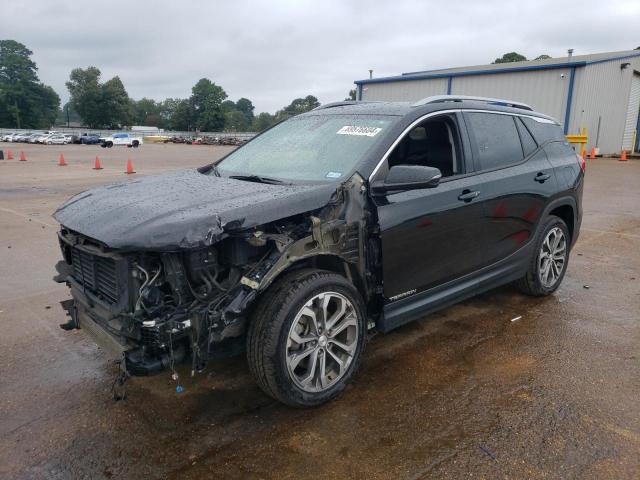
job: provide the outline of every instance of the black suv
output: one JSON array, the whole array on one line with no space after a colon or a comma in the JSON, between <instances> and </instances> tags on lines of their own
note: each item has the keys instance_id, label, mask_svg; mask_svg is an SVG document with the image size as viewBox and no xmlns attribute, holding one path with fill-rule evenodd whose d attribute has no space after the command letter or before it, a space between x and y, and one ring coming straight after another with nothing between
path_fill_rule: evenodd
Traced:
<instances>
[{"instance_id":1,"label":"black suv","mask_svg":"<svg viewBox=\"0 0 640 480\"><path fill-rule=\"evenodd\" d=\"M193 372L201 370L209 359L245 346L250 369L265 393L296 407L317 405L339 395L357 371L369 330L386 332L426 314L505 283L516 281L525 293L540 296L555 292L564 277L571 248L579 233L585 164L566 141L558 122L514 101L439 95L415 103L345 102L326 105L274 126L214 165L95 188L73 197L54 214L62 226L58 235L64 259L58 263L56 280L68 284L74 299L62 302L71 319L62 328L84 328L102 346L120 356L125 374L151 375L184 360L191 362Z\"/></svg>"}]
</instances>

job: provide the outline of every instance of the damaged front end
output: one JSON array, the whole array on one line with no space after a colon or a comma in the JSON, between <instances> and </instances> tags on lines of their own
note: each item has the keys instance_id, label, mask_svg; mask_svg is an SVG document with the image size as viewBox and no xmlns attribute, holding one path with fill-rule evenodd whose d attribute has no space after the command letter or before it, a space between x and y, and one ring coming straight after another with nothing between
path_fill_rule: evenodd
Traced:
<instances>
[{"instance_id":1,"label":"damaged front end","mask_svg":"<svg viewBox=\"0 0 640 480\"><path fill-rule=\"evenodd\" d=\"M70 288L73 299L61 303L71 318L62 328L81 328L86 330L97 343L115 356L124 357L127 371L134 375L153 375L183 360L190 360L193 371L202 370L208 360L222 351L237 351L236 345L243 346L253 301L283 272L295 268L307 267L340 269L370 301L379 291L377 245L367 227L372 224L369 217L364 180L356 173L351 179L339 186L330 202L323 208L250 228L242 227L243 221L227 222L214 244L175 251L134 251L115 249L63 226L58 235L64 259L58 263L56 281L66 283Z\"/></svg>"}]
</instances>

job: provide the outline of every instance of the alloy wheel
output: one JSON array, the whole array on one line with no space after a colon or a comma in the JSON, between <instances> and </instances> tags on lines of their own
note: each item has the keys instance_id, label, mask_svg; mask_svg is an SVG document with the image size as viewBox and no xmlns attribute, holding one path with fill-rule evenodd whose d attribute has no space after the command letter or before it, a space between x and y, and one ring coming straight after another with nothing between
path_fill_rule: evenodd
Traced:
<instances>
[{"instance_id":1,"label":"alloy wheel","mask_svg":"<svg viewBox=\"0 0 640 480\"><path fill-rule=\"evenodd\" d=\"M298 387L307 392L321 392L330 388L344 376L353 360L358 345L359 327L357 312L352 302L343 295L335 292L323 292L309 299L295 316L288 334L286 352L286 364L290 377Z\"/></svg>"},{"instance_id":2,"label":"alloy wheel","mask_svg":"<svg viewBox=\"0 0 640 480\"><path fill-rule=\"evenodd\" d=\"M567 244L565 236L561 228L555 226L547 234L543 242L538 258L538 273L541 284L547 288L553 287L559 279L565 266L567 254Z\"/></svg>"}]
</instances>

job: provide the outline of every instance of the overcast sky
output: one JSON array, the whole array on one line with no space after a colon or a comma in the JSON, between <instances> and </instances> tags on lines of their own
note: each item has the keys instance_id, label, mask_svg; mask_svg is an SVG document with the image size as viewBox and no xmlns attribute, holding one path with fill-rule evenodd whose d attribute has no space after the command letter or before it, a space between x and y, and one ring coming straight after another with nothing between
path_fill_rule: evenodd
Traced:
<instances>
[{"instance_id":1,"label":"overcast sky","mask_svg":"<svg viewBox=\"0 0 640 480\"><path fill-rule=\"evenodd\" d=\"M502 54L514 50L532 59L543 53L556 57L565 55L570 46L579 54L632 49L640 45L640 0L558 1L537 0L529 3L515 0L478 1L374 0L362 1L305 0L273 1L123 1L93 2L38 0L23 2L0 0L0 38L19 40L33 51L41 81L54 87L65 102L69 96L64 84L72 68L94 66L101 69L104 81L118 74L131 97L161 100L167 97L187 98L196 81L205 76L223 87L232 101L245 96L253 101L257 111L273 112L297 97L313 94L323 103L344 99L355 79L368 78L368 69L374 69L374 76L387 76L412 71L489 63Z\"/></svg>"}]
</instances>

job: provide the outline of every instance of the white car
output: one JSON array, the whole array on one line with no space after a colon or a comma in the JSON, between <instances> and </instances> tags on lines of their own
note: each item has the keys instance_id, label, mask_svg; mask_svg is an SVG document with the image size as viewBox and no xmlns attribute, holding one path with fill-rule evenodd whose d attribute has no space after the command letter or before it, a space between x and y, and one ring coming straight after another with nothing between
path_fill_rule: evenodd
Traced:
<instances>
[{"instance_id":1,"label":"white car","mask_svg":"<svg viewBox=\"0 0 640 480\"><path fill-rule=\"evenodd\" d=\"M49 145L56 144L67 144L68 142L67 137L61 134L52 134L45 137L41 140L41 143L44 143Z\"/></svg>"},{"instance_id":2,"label":"white car","mask_svg":"<svg viewBox=\"0 0 640 480\"><path fill-rule=\"evenodd\" d=\"M132 134L126 133L120 133L105 137L100 137L101 147L106 148L110 148L116 145L124 145L128 147L132 147L136 148L143 144L143 138L134 136Z\"/></svg>"},{"instance_id":3,"label":"white car","mask_svg":"<svg viewBox=\"0 0 640 480\"><path fill-rule=\"evenodd\" d=\"M10 133L6 133L2 136L1 141L6 142L12 142L13 140L14 135L16 135L16 133L12 133L14 132Z\"/></svg>"},{"instance_id":4,"label":"white car","mask_svg":"<svg viewBox=\"0 0 640 480\"><path fill-rule=\"evenodd\" d=\"M42 139L48 135L45 133L34 133L29 136L27 143L42 143Z\"/></svg>"}]
</instances>

